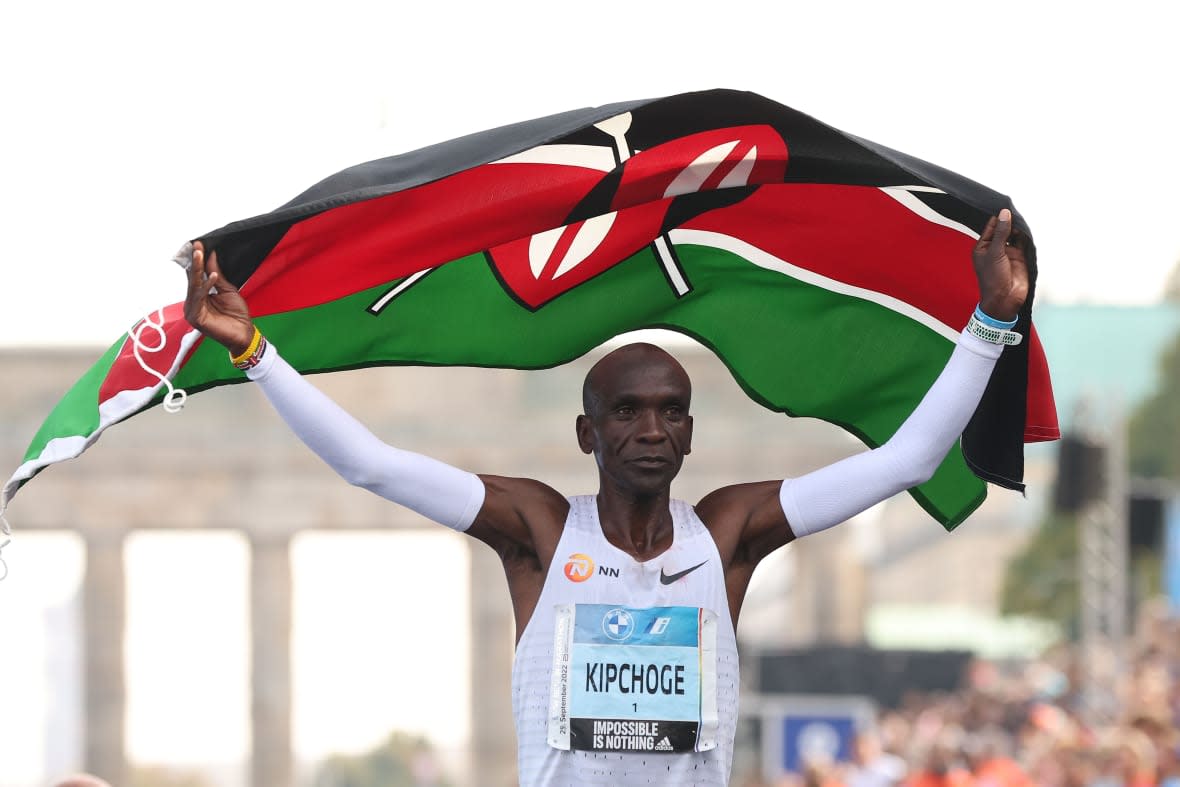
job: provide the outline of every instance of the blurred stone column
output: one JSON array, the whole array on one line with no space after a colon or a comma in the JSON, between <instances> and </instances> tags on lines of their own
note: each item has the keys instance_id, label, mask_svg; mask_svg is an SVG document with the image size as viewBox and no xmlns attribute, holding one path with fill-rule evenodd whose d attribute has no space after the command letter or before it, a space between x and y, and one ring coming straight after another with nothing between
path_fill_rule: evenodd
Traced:
<instances>
[{"instance_id":1,"label":"blurred stone column","mask_svg":"<svg viewBox=\"0 0 1180 787\"><path fill-rule=\"evenodd\" d=\"M822 553L816 546L816 535L794 540L787 548L793 552L793 578L789 600L790 604L790 618L785 623L789 644L793 647L805 647L815 644L820 634L818 620L820 613L816 590L817 579L822 573L821 568L816 564Z\"/></svg>"},{"instance_id":2,"label":"blurred stone column","mask_svg":"<svg viewBox=\"0 0 1180 787\"><path fill-rule=\"evenodd\" d=\"M838 622L835 632L836 641L848 645L863 645L867 639L867 619L870 606L869 590L871 563L879 557L882 548L881 523L883 506L877 506L856 516L838 528L842 539L833 576L840 589Z\"/></svg>"},{"instance_id":3,"label":"blurred stone column","mask_svg":"<svg viewBox=\"0 0 1180 787\"><path fill-rule=\"evenodd\" d=\"M855 645L864 642L868 583L867 568L853 523L845 523L838 526L794 541L788 548L794 551L794 579L792 587L792 611L789 623L791 646L830 645Z\"/></svg>"},{"instance_id":4,"label":"blurred stone column","mask_svg":"<svg viewBox=\"0 0 1180 787\"><path fill-rule=\"evenodd\" d=\"M251 665L251 711L252 735L251 784L255 787L294 787L291 735L291 665L290 646L292 619L292 584L289 551L289 536L285 534L250 533L251 553L250 591L252 660Z\"/></svg>"},{"instance_id":5,"label":"blurred stone column","mask_svg":"<svg viewBox=\"0 0 1180 787\"><path fill-rule=\"evenodd\" d=\"M1118 680L1124 673L1128 635L1129 557L1128 487L1126 453L1126 427L1120 402L1114 400L1105 404L1110 412L1105 441L1103 473L1094 497L1079 513L1079 570L1081 611L1081 637L1083 669L1082 711L1086 720L1095 725L1116 723L1123 712L1117 690Z\"/></svg>"},{"instance_id":6,"label":"blurred stone column","mask_svg":"<svg viewBox=\"0 0 1180 787\"><path fill-rule=\"evenodd\" d=\"M84 605L83 628L85 656L85 769L116 785L127 784L128 772L125 751L125 712L126 708L124 667L125 599L124 533L120 531L82 530L87 546L83 591Z\"/></svg>"},{"instance_id":7,"label":"blurred stone column","mask_svg":"<svg viewBox=\"0 0 1180 787\"><path fill-rule=\"evenodd\" d=\"M516 785L516 744L510 689L514 646L514 617L503 569L498 555L484 544L469 538L470 565L471 657L470 687L471 693L471 761L468 783L488 787Z\"/></svg>"},{"instance_id":8,"label":"blurred stone column","mask_svg":"<svg viewBox=\"0 0 1180 787\"><path fill-rule=\"evenodd\" d=\"M864 562L851 544L849 525L845 524L844 541L840 551L833 556L829 585L835 597L834 612L830 625L826 629L826 640L831 643L850 646L862 644L865 640L865 631L867 602L867 570Z\"/></svg>"}]
</instances>

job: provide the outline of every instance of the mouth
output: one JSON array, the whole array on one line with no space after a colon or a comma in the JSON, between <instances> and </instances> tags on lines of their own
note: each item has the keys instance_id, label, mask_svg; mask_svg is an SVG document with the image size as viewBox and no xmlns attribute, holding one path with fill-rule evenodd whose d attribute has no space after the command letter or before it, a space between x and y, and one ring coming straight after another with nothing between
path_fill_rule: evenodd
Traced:
<instances>
[{"instance_id":1,"label":"mouth","mask_svg":"<svg viewBox=\"0 0 1180 787\"><path fill-rule=\"evenodd\" d=\"M667 458L660 456L642 456L631 459L631 463L638 466L648 468L654 468L668 466L672 463Z\"/></svg>"}]
</instances>

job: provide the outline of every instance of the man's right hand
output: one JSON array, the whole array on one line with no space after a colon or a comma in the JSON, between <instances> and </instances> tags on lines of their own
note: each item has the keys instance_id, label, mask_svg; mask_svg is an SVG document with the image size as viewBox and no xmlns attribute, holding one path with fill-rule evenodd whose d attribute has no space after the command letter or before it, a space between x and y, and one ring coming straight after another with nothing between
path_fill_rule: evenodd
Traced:
<instances>
[{"instance_id":1,"label":"man's right hand","mask_svg":"<svg viewBox=\"0 0 1180 787\"><path fill-rule=\"evenodd\" d=\"M241 355L249 346L253 338L255 328L246 303L238 290L221 272L214 251L206 261L204 246L199 240L193 243L193 258L189 270L189 280L184 309L184 315L187 322L206 336L224 345L233 357Z\"/></svg>"}]
</instances>

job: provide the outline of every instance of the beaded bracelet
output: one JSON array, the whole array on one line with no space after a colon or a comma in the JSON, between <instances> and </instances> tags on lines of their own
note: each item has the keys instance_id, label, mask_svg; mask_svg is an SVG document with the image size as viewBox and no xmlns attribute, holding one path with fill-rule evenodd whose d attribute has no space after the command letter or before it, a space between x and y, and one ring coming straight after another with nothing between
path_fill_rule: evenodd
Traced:
<instances>
[{"instance_id":1,"label":"beaded bracelet","mask_svg":"<svg viewBox=\"0 0 1180 787\"><path fill-rule=\"evenodd\" d=\"M240 355L234 356L231 352L230 357L232 365L239 369L244 371L254 367L261 362L267 348L267 341L255 325L253 336L249 345Z\"/></svg>"}]
</instances>

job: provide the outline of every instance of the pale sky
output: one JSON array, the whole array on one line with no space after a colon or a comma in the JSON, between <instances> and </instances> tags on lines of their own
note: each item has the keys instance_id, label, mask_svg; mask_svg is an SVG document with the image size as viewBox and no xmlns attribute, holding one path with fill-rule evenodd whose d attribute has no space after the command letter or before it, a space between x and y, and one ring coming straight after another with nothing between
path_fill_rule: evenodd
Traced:
<instances>
[{"instance_id":1,"label":"pale sky","mask_svg":"<svg viewBox=\"0 0 1180 787\"><path fill-rule=\"evenodd\" d=\"M1065 302L1147 303L1158 298L1166 274L1180 257L1180 131L1178 13L1174 4L1135 0L1116 3L889 3L693 2L505 3L251 2L215 0L187 4L114 0L6 4L0 15L0 93L0 345L83 343L106 346L148 310L181 299L185 283L169 257L184 240L232 221L266 212L343 167L492 127L583 106L717 87L753 90L836 126L963 173L1011 196L1034 228L1041 264L1039 297ZM146 536L129 544L130 748L139 759L185 755L181 736L160 735L161 691L174 683L159 669L168 612L144 589L182 569L176 556L205 550L228 565L245 565L244 547L232 539L177 547ZM423 702L379 696L385 715L348 728L331 696L310 695L296 725L296 743L303 755L365 746L395 723L446 736L447 722L422 718ZM201 618L229 653L243 643L240 578L220 589L223 595L171 603L228 610ZM246 675L228 662L183 690L195 713L215 713L223 696L241 696ZM14 604L16 580L7 581L4 636L8 662L37 670L42 646L12 647L13 632L37 619L32 610ZM22 597L56 604L74 592L81 559L75 547L58 545L42 552L64 579ZM245 706L221 719L194 756L240 755ZM296 580L305 588L333 586L316 571L333 563L331 546L295 547ZM5 714L0 706L0 740L27 734L37 713ZM296 638L332 622L312 593ZM451 547L420 543L405 554L449 561ZM433 608L461 618L466 604L458 596ZM392 672L405 669L392 639L385 657ZM36 774L36 752L20 766ZM297 671L334 668L305 662Z\"/></svg>"},{"instance_id":2,"label":"pale sky","mask_svg":"<svg viewBox=\"0 0 1180 787\"><path fill-rule=\"evenodd\" d=\"M328 174L361 161L405 151L477 130L577 107L713 87L748 88L860 135L961 172L1012 196L1037 235L1042 269L1040 295L1060 301L1148 302L1158 297L1165 274L1180 257L1180 151L1178 13L1174 4L1134 0L1116 3L898 3L606 2L591 5L551 3L208 2L184 4L116 1L7 4L0 21L0 135L0 213L5 251L0 303L0 343L79 342L107 345L147 310L182 297L184 280L168 259L182 241L226 223L269 211Z\"/></svg>"}]
</instances>

